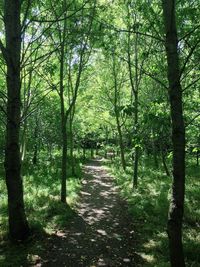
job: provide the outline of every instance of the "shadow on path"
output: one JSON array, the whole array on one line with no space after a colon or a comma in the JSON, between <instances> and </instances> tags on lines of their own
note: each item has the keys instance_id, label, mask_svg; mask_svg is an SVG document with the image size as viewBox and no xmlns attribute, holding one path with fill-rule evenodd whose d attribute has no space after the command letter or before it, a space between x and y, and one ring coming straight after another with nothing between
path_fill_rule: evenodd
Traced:
<instances>
[{"instance_id":1,"label":"shadow on path","mask_svg":"<svg viewBox=\"0 0 200 267\"><path fill-rule=\"evenodd\" d=\"M82 181L82 189L80 193L79 202L74 211L69 210L73 215L69 222L67 222L64 229L55 231L53 234L39 233L40 236L35 236L34 241L26 244L12 245L6 242L6 245L0 244L0 265L3 267L24 267L28 266L47 267L95 267L100 266L115 267L122 266L126 267L143 266L142 259L134 252L137 245L135 240L134 225L131 217L128 213L126 202L119 197L119 192L113 182L113 178L109 176L102 164L101 160L93 160L84 167L84 178ZM65 212L70 212L67 208Z\"/></svg>"},{"instance_id":2,"label":"shadow on path","mask_svg":"<svg viewBox=\"0 0 200 267\"><path fill-rule=\"evenodd\" d=\"M73 219L69 228L64 231L59 231L54 235L49 238L48 256L48 260L38 264L38 266L62 266L73 267L111 266L115 267L122 266L138 266L139 258L135 253L134 247L136 246L134 230L134 226L130 216L129 216L126 204L119 196L119 193L112 180L102 165L101 160L95 160L84 166L84 176L82 189L80 193L80 200L76 208L76 214Z\"/></svg>"}]
</instances>

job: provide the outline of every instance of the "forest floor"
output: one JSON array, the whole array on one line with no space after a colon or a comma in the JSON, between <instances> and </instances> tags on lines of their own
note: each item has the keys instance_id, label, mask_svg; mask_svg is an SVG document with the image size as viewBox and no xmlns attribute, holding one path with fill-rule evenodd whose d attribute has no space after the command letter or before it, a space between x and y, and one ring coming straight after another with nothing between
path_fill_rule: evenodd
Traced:
<instances>
[{"instance_id":1,"label":"forest floor","mask_svg":"<svg viewBox=\"0 0 200 267\"><path fill-rule=\"evenodd\" d=\"M45 243L45 248L43 247L43 253L37 258L32 266L56 266L79 267L111 266L115 267L122 266L140 266L141 260L135 251L136 243L135 239L134 224L128 212L127 204L124 200L120 198L118 189L114 184L112 177L108 174L100 160L93 160L84 166L84 178L82 181L82 187L78 203L77 203L73 217L65 229L60 230L49 236Z\"/></svg>"}]
</instances>

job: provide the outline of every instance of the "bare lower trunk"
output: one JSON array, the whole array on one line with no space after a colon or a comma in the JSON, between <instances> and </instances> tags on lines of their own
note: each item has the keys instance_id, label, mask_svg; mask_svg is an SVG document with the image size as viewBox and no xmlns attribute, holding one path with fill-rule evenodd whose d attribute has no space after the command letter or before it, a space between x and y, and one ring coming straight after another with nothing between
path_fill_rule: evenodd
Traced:
<instances>
[{"instance_id":1,"label":"bare lower trunk","mask_svg":"<svg viewBox=\"0 0 200 267\"><path fill-rule=\"evenodd\" d=\"M20 111L21 99L20 92L21 88L20 75L20 62L21 40L20 10L20 1L7 0L5 3L5 18L6 40L7 58L6 56L7 70L7 95L8 99L7 104L7 116L6 139L5 166L6 178L6 182L8 194L9 229L11 238L17 240L25 240L29 233L29 229L24 209L23 190L23 184L21 174L21 160L19 139L20 125Z\"/></svg>"},{"instance_id":2,"label":"bare lower trunk","mask_svg":"<svg viewBox=\"0 0 200 267\"><path fill-rule=\"evenodd\" d=\"M70 115L70 123L69 121L70 125L69 124L70 128L69 126L70 130L70 152L71 164L71 168L72 176L73 176L77 175L75 173L75 167L74 152L74 145L73 130L72 125L73 121Z\"/></svg>"},{"instance_id":3,"label":"bare lower trunk","mask_svg":"<svg viewBox=\"0 0 200 267\"><path fill-rule=\"evenodd\" d=\"M173 155L173 175L172 194L168 218L168 233L169 239L170 259L172 267L185 267L182 239L182 225L184 205L185 183L185 131L182 106L182 90L180 82L180 73L178 53L178 44L176 24L175 5L175 0L163 0L163 10L165 26L166 40L166 50L168 66L169 95L171 109L172 131Z\"/></svg>"},{"instance_id":4,"label":"bare lower trunk","mask_svg":"<svg viewBox=\"0 0 200 267\"><path fill-rule=\"evenodd\" d=\"M38 162L38 135L39 127L38 120L38 116L36 113L36 124L34 132L34 143L35 141L34 146L33 160L32 161L35 166Z\"/></svg>"},{"instance_id":5,"label":"bare lower trunk","mask_svg":"<svg viewBox=\"0 0 200 267\"><path fill-rule=\"evenodd\" d=\"M120 154L121 158L121 162L123 170L126 170L126 164L125 160L124 147L122 135L121 129L118 118L116 118L117 120L117 126L119 138Z\"/></svg>"},{"instance_id":6,"label":"bare lower trunk","mask_svg":"<svg viewBox=\"0 0 200 267\"><path fill-rule=\"evenodd\" d=\"M23 162L25 158L26 152L26 136L27 124L25 120L22 134L21 143L21 150L20 148L21 156L21 161Z\"/></svg>"},{"instance_id":7,"label":"bare lower trunk","mask_svg":"<svg viewBox=\"0 0 200 267\"><path fill-rule=\"evenodd\" d=\"M156 146L155 138L155 134L154 129L152 129L152 133L153 137L152 143L153 155L155 168L158 169L159 167L158 157L157 153L158 153Z\"/></svg>"},{"instance_id":8,"label":"bare lower trunk","mask_svg":"<svg viewBox=\"0 0 200 267\"><path fill-rule=\"evenodd\" d=\"M67 140L66 125L63 125L62 134L62 143L63 141L62 150L62 166L61 183L61 202L66 203L67 189L66 190L67 173Z\"/></svg>"},{"instance_id":9,"label":"bare lower trunk","mask_svg":"<svg viewBox=\"0 0 200 267\"><path fill-rule=\"evenodd\" d=\"M60 62L60 85L59 83L60 90L59 94L60 98L61 116L61 124L62 144L62 152L61 171L61 202L66 203L67 189L66 190L67 172L67 123L67 117L65 109L64 87L64 72L65 50L66 31L67 23L65 18L64 23L64 28L62 34L61 33L62 39L61 47ZM66 0L63 3L63 7L65 10L66 6Z\"/></svg>"},{"instance_id":10,"label":"bare lower trunk","mask_svg":"<svg viewBox=\"0 0 200 267\"><path fill-rule=\"evenodd\" d=\"M137 187L138 183L138 171L139 155L139 148L137 145L135 148L134 162L133 175L133 187ZM136 90L134 94L135 100L135 105L134 122L134 126L136 129L136 131L138 131L138 93ZM137 134L139 133L135 133Z\"/></svg>"},{"instance_id":11,"label":"bare lower trunk","mask_svg":"<svg viewBox=\"0 0 200 267\"><path fill-rule=\"evenodd\" d=\"M135 149L134 161L133 176L133 187L135 187L136 189L138 182L138 170L139 154L139 149L137 146Z\"/></svg>"},{"instance_id":12,"label":"bare lower trunk","mask_svg":"<svg viewBox=\"0 0 200 267\"><path fill-rule=\"evenodd\" d=\"M138 101L139 86L138 67L138 34L136 34L134 42L134 58L135 72L134 74L132 68L131 49L131 35L129 32L128 37L128 44L127 48L128 60L128 64L129 76L131 88L132 95L134 96L134 104L133 102L134 110L134 123L133 127L135 130L135 134L137 137L138 133L138 111L139 113L138 106L139 102ZM136 143L135 145L134 152L134 156L132 157L133 161L133 187L137 187L138 181L138 174L139 154L139 148ZM131 15L128 7L128 26L130 30L131 25L130 24L130 19Z\"/></svg>"},{"instance_id":13,"label":"bare lower trunk","mask_svg":"<svg viewBox=\"0 0 200 267\"><path fill-rule=\"evenodd\" d=\"M86 158L86 150L84 146L83 148L83 155L84 161Z\"/></svg>"},{"instance_id":14,"label":"bare lower trunk","mask_svg":"<svg viewBox=\"0 0 200 267\"><path fill-rule=\"evenodd\" d=\"M163 166L165 171L166 175L170 177L170 173L166 162L166 156L162 148L161 149L161 153Z\"/></svg>"},{"instance_id":15,"label":"bare lower trunk","mask_svg":"<svg viewBox=\"0 0 200 267\"><path fill-rule=\"evenodd\" d=\"M34 150L32 162L35 166L38 162L38 161L37 158L38 160L37 154L38 156L38 149L37 142L34 146Z\"/></svg>"},{"instance_id":16,"label":"bare lower trunk","mask_svg":"<svg viewBox=\"0 0 200 267\"><path fill-rule=\"evenodd\" d=\"M91 158L94 158L94 150L95 149L91 148Z\"/></svg>"}]
</instances>

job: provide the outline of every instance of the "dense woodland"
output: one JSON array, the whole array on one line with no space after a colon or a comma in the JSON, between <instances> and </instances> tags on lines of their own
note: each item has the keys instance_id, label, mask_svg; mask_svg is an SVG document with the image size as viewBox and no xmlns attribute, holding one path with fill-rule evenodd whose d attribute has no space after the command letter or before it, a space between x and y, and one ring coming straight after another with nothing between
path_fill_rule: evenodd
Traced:
<instances>
[{"instance_id":1,"label":"dense woodland","mask_svg":"<svg viewBox=\"0 0 200 267\"><path fill-rule=\"evenodd\" d=\"M101 158L120 190L121 197L127 200L129 212L136 223L135 230L138 242L132 244L144 260L144 264L137 266L200 266L200 212L199 203L200 169L199 165L200 149L200 76L199 60L200 56L200 2L181 0L67 0L58 1L52 0L0 0L0 178L0 266L25 266L20 256L23 250L33 246L40 236L35 233L47 232L50 236L52 229L62 229L73 214L71 210L79 199L78 194L82 187L83 167L85 163L94 158Z\"/></svg>"}]
</instances>

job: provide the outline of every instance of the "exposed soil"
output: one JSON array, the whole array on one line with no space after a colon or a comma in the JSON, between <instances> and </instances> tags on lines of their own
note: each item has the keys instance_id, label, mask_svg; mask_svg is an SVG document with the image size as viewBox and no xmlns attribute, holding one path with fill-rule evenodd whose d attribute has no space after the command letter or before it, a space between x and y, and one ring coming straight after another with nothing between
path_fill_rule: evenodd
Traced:
<instances>
[{"instance_id":1,"label":"exposed soil","mask_svg":"<svg viewBox=\"0 0 200 267\"><path fill-rule=\"evenodd\" d=\"M53 235L48 238L46 253L45 258L39 259L33 266L79 267L80 266L85 267L108 266L116 267L121 266L139 266L139 258L136 254L134 249L136 246L134 228L134 224L128 212L126 202L120 198L118 188L113 184L113 179L107 172L103 166L101 160L93 160L84 167L84 176L82 189L80 193L80 199L75 210L75 215L66 230L58 231Z\"/></svg>"}]
</instances>

